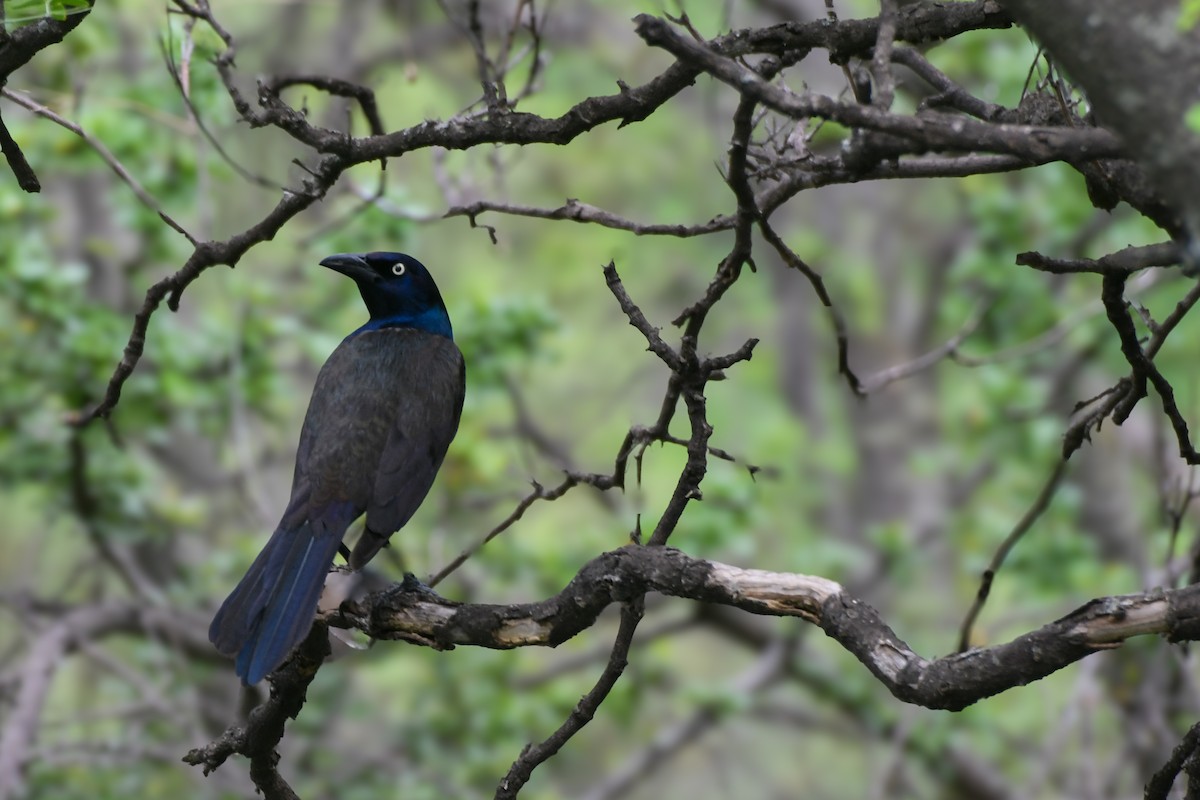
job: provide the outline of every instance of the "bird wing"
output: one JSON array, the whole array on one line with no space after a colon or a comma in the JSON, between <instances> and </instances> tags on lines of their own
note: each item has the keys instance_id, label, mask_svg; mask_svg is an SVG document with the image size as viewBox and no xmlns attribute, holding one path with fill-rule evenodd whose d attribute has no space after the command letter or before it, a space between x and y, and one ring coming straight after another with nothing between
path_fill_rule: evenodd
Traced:
<instances>
[{"instance_id":1,"label":"bird wing","mask_svg":"<svg viewBox=\"0 0 1200 800\"><path fill-rule=\"evenodd\" d=\"M229 655L237 654L236 671L247 685L255 684L272 671L305 636L311 627L315 609L326 575L352 511L348 506L334 506L295 530L277 529L236 588L221 606L210 627L209 637L220 653Z\"/></svg>"},{"instance_id":2,"label":"bird wing","mask_svg":"<svg viewBox=\"0 0 1200 800\"><path fill-rule=\"evenodd\" d=\"M367 563L386 542L390 535L407 523L429 491L459 423L465 390L465 367L461 353L451 340L441 336L407 330L409 337L407 357L395 376L397 403L392 423L378 460L373 487L367 510L366 530L355 546L350 559L350 566L357 569Z\"/></svg>"}]
</instances>

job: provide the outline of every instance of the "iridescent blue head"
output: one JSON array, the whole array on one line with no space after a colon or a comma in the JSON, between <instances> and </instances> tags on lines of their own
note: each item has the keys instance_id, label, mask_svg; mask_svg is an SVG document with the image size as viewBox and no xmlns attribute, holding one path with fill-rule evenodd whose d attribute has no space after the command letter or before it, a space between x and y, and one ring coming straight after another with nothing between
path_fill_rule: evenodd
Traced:
<instances>
[{"instance_id":1,"label":"iridescent blue head","mask_svg":"<svg viewBox=\"0 0 1200 800\"><path fill-rule=\"evenodd\" d=\"M367 331L390 327L409 327L452 338L452 328L443 300L435 283L425 266L409 255L393 252L373 252L360 254L337 254L324 259L319 263L354 279L370 315L370 320L350 336Z\"/></svg>"}]
</instances>

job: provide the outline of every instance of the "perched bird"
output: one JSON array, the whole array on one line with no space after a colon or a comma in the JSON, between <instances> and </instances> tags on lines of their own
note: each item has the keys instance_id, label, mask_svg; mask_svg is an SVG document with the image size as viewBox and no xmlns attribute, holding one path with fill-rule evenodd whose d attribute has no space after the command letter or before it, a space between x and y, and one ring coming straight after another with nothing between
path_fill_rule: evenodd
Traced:
<instances>
[{"instance_id":1,"label":"perched bird","mask_svg":"<svg viewBox=\"0 0 1200 800\"><path fill-rule=\"evenodd\" d=\"M244 577L217 612L208 635L221 654L236 655L236 673L250 686L274 670L309 632L328 570L339 550L347 554L350 568L360 569L386 544L389 537L408 522L427 494L458 427L465 393L465 364L452 336L451 324L438 288L426 268L410 255L388 252L332 255L319 263L354 279L369 313L369 321L352 333L335 349L319 372L301 432L290 500L276 529ZM341 542L347 527L365 512L365 531L350 552Z\"/></svg>"}]
</instances>

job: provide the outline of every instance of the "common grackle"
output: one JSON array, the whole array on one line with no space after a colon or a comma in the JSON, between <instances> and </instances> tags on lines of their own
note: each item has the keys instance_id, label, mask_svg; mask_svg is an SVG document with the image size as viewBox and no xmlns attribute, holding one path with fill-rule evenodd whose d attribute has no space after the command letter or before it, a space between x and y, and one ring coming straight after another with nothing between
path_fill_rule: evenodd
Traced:
<instances>
[{"instance_id":1,"label":"common grackle","mask_svg":"<svg viewBox=\"0 0 1200 800\"><path fill-rule=\"evenodd\" d=\"M409 255L387 252L333 255L319 263L354 279L370 314L370 320L343 340L319 372L301 432L290 500L274 533L214 618L208 636L221 654L236 655L236 671L246 685L256 684L279 665L310 630L325 579L348 526L365 512L365 531L348 556L350 568L360 569L417 510L430 488L458 426L465 392L465 364L452 336L451 323L436 284L424 266Z\"/></svg>"}]
</instances>

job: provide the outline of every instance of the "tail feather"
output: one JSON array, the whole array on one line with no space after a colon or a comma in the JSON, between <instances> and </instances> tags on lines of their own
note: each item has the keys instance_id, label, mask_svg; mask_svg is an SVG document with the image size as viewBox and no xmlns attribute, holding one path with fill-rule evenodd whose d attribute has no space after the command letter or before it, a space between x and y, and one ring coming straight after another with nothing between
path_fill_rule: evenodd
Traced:
<instances>
[{"instance_id":1,"label":"tail feather","mask_svg":"<svg viewBox=\"0 0 1200 800\"><path fill-rule=\"evenodd\" d=\"M310 520L295 530L277 529L238 585L217 612L210 627L209 638L219 651L227 655L237 654L236 671L246 685L255 684L277 667L310 630L326 576L340 545L347 520L335 510L330 516Z\"/></svg>"}]
</instances>

